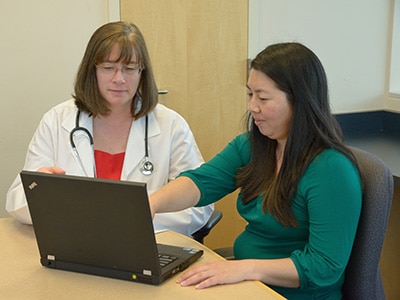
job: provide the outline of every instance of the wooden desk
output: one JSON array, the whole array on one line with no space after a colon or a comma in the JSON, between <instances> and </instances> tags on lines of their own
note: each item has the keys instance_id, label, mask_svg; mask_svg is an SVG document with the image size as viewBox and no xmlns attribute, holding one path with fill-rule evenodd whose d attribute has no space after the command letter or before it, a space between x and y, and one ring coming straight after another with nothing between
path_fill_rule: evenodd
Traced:
<instances>
[{"instance_id":1,"label":"wooden desk","mask_svg":"<svg viewBox=\"0 0 400 300\"><path fill-rule=\"evenodd\" d=\"M1 268L0 283L0 299L121 299L219 299L285 299L269 288L258 281L249 281L236 284L218 286L202 290L197 290L193 287L182 287L175 283L175 276L159 286L156 286L97 276L50 269L42 267L39 261L39 254L32 226L23 225L11 218L0 218L0 264ZM208 248L185 236L174 232L167 231L156 235L157 242L203 249L205 253L198 262L222 258Z\"/></svg>"}]
</instances>

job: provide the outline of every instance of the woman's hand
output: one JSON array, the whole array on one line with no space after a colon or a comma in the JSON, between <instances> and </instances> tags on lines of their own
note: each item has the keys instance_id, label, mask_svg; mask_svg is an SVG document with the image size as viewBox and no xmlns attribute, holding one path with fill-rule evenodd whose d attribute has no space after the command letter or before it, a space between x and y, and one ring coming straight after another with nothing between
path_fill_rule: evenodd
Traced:
<instances>
[{"instance_id":1,"label":"woman's hand","mask_svg":"<svg viewBox=\"0 0 400 300\"><path fill-rule=\"evenodd\" d=\"M252 279L246 277L249 272L246 266L246 262L242 260L231 261L211 261L196 265L185 272L177 279L177 283L178 283L182 286L188 286L195 285L195 288L200 289L222 284L230 284Z\"/></svg>"},{"instance_id":2,"label":"woman's hand","mask_svg":"<svg viewBox=\"0 0 400 300\"><path fill-rule=\"evenodd\" d=\"M66 173L65 170L64 170L57 166L53 166L49 167L43 167L38 169L37 172L39 172L51 174L62 174L62 175Z\"/></svg>"},{"instance_id":3,"label":"woman's hand","mask_svg":"<svg viewBox=\"0 0 400 300\"><path fill-rule=\"evenodd\" d=\"M240 282L247 280L257 280L265 283L271 285L293 288L298 288L300 284L298 273L293 261L289 258L281 258L279 259L251 259L239 260L217 261L211 261L196 265L191 268L180 276L176 281L183 286L188 286L195 285L195 288L200 289L222 284L230 284Z\"/></svg>"}]
</instances>

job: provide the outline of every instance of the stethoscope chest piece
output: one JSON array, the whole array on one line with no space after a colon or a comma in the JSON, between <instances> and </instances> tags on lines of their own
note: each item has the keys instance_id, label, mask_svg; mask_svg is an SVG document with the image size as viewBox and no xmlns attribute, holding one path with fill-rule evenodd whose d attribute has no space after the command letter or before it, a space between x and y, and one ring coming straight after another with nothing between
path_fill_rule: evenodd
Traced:
<instances>
[{"instance_id":1,"label":"stethoscope chest piece","mask_svg":"<svg viewBox=\"0 0 400 300\"><path fill-rule=\"evenodd\" d=\"M141 170L142 174L147 176L151 175L154 169L154 166L152 162L148 160L148 159L146 156L142 162L140 170Z\"/></svg>"}]
</instances>

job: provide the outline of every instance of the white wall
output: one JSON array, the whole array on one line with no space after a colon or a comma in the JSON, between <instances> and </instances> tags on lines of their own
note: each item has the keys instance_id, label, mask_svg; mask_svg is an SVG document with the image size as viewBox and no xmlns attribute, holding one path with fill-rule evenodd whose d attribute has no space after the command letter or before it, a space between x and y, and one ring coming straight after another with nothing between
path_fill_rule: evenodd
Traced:
<instances>
[{"instance_id":1,"label":"white wall","mask_svg":"<svg viewBox=\"0 0 400 300\"><path fill-rule=\"evenodd\" d=\"M46 110L54 105L70 98L73 91L73 83L75 74L89 38L93 31L108 20L108 0L10 0L1 2L0 17L0 86L2 107L0 111L0 152L1 168L0 191L0 217L8 216L4 209L6 193L8 188L23 165L27 146L40 119Z\"/></svg>"},{"instance_id":2,"label":"white wall","mask_svg":"<svg viewBox=\"0 0 400 300\"><path fill-rule=\"evenodd\" d=\"M400 95L400 0L395 0L395 3L393 3L393 8L394 14L393 21L392 38L391 59L390 80L389 91L390 93Z\"/></svg>"},{"instance_id":3,"label":"white wall","mask_svg":"<svg viewBox=\"0 0 400 300\"><path fill-rule=\"evenodd\" d=\"M0 217L8 216L4 209L6 193L10 184L22 167L27 146L40 119L47 109L69 98L73 90L74 77L88 40L95 29L109 20L118 20L119 0L9 0L1 2L0 17L0 84L2 108L0 112L0 158L2 175L0 179ZM391 20L390 4L394 0L338 0L334 1L318 0L249 0L250 6L249 41L249 54L251 59L268 44L283 41L299 41L313 49L322 61L327 71L330 87L333 110L337 113L386 109L385 101L389 81L388 77L390 24Z\"/></svg>"},{"instance_id":4,"label":"white wall","mask_svg":"<svg viewBox=\"0 0 400 300\"><path fill-rule=\"evenodd\" d=\"M391 59L390 68L388 71L390 75L390 80L388 88L389 94L387 102L387 106L390 110L395 111L400 111L400 0L392 0L393 4L393 19L392 42L392 46L390 55Z\"/></svg>"},{"instance_id":5,"label":"white wall","mask_svg":"<svg viewBox=\"0 0 400 300\"><path fill-rule=\"evenodd\" d=\"M329 80L332 108L335 113L381 110L386 108L389 57L388 56L392 14L391 9L391 0L337 0L333 1L319 0L250 0L249 53L251 59L268 44L287 41L295 41L303 43L313 50L319 57L324 65Z\"/></svg>"}]
</instances>

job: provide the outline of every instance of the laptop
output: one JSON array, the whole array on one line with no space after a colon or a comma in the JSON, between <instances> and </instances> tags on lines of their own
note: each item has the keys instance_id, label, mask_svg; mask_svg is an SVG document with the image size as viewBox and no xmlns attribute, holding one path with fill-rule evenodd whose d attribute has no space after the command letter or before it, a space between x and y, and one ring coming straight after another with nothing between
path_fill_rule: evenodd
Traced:
<instances>
[{"instance_id":1,"label":"laptop","mask_svg":"<svg viewBox=\"0 0 400 300\"><path fill-rule=\"evenodd\" d=\"M51 268L103 276L156 285L161 283L176 273L183 270L202 256L203 251L199 249L185 248L156 243L148 199L146 183L112 180L66 175L58 175L27 171L20 173L33 224L35 234L40 254L40 261L43 266Z\"/></svg>"}]
</instances>

